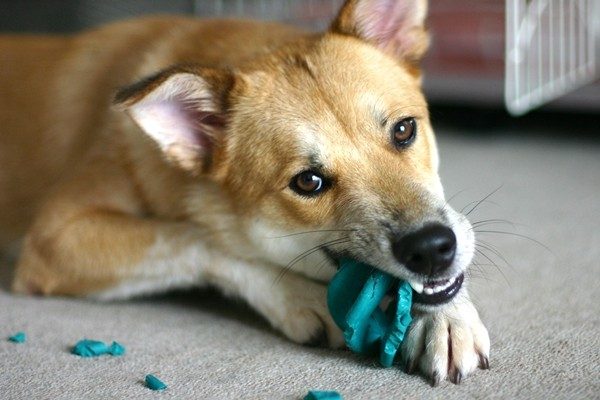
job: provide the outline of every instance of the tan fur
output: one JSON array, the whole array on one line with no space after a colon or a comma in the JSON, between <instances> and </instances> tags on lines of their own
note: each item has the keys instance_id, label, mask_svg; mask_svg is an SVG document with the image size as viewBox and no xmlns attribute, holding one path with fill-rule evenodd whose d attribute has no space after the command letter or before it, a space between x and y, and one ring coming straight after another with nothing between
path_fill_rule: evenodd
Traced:
<instances>
[{"instance_id":1,"label":"tan fur","mask_svg":"<svg viewBox=\"0 0 600 400\"><path fill-rule=\"evenodd\" d=\"M336 269L321 252L296 259L298 255L332 238L331 251L343 251L344 243L368 242L370 247L352 246L351 251L382 269L402 277L387 245L389 232L405 232L451 212L445 204L437 170L437 150L420 84L417 62L429 43L422 25L426 4L416 0L414 15L406 29L411 40L392 47L367 38L355 21L370 0L348 1L328 32L316 35L275 24L241 21L204 21L181 17L155 17L122 22L68 37L0 36L0 251L22 241L13 288L17 292L114 298L190 286L214 285L231 294L241 296L291 339L304 343L325 329L333 346L343 341L324 305L324 284ZM161 149L158 144L141 130L145 102L170 85L209 110L211 120L200 120L211 146L166 141ZM289 188L290 179L316 162L333 180L332 188L314 199L299 196ZM408 149L398 149L391 145L389 132L396 121L413 116L418 123L418 136ZM470 232L465 218L453 217L466 235ZM489 346L481 339L476 352L487 354ZM472 345L461 353L471 361L474 350ZM472 251L467 244L463 263L469 263ZM415 329L415 346L425 335ZM467 373L474 365L455 363ZM429 354L448 353L434 347ZM310 237L299 233L317 229ZM469 313L469 321L479 321Z\"/></svg>"},{"instance_id":2,"label":"tan fur","mask_svg":"<svg viewBox=\"0 0 600 400\"><path fill-rule=\"evenodd\" d=\"M97 209L100 216L105 210L141 216L146 214L178 219L185 218L185 190L190 177L166 163L153 144L137 130L125 114L111 109L112 100L117 89L143 76L178 63L196 61L209 65L236 62L233 57L244 59L250 52L262 52L275 43L270 33L280 30L279 40L284 40L292 32L289 28L240 21L227 24L229 31L224 31L220 22L201 22L193 19L168 17L119 23L74 37L53 38L8 36L0 38L0 51L3 63L1 82L3 95L0 109L2 125L0 199L0 237L4 246L19 238L31 224L36 213L45 204L37 219L26 242L21 264L28 263L27 249L50 262L31 268L19 267L18 274L31 270L31 275L44 276L53 269L49 249L56 247L62 232L79 219L85 219ZM242 36L255 46L242 51L215 53L215 41L224 49L239 41ZM119 241L128 254L134 256L136 248L144 248L145 239L136 235L125 242ZM91 241L82 244L77 236L77 253L89 254L98 246ZM122 260L111 256L102 264L105 271L122 266ZM70 289L66 292L85 294L89 285L81 281L81 290ZM57 287L52 289L36 288L46 293L64 293ZM169 54L161 54L167 43L176 45L167 47ZM162 185L167 180L171 188L167 192ZM120 231L122 222L115 220L116 229ZM148 182L148 177L155 178L156 182Z\"/></svg>"}]
</instances>

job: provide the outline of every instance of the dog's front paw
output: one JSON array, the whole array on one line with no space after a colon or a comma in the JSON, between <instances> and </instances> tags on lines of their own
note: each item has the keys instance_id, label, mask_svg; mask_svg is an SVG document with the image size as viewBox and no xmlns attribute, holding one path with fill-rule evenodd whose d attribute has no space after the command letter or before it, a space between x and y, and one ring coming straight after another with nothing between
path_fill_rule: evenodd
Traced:
<instances>
[{"instance_id":1,"label":"dog's front paw","mask_svg":"<svg viewBox=\"0 0 600 400\"><path fill-rule=\"evenodd\" d=\"M490 343L487 330L481 321L475 308L468 299L460 299L458 303L449 305L440 311L420 314L414 317L406 338L402 346L402 357L406 366L407 372L411 373L418 369L429 378L433 387L448 378L457 385L470 373L479 367L483 369L489 369L489 355Z\"/></svg>"},{"instance_id":2,"label":"dog's front paw","mask_svg":"<svg viewBox=\"0 0 600 400\"><path fill-rule=\"evenodd\" d=\"M306 279L300 278L301 282L294 281L292 285L288 283L282 300L276 304L276 310L268 317L272 324L291 340L297 343L312 345L327 345L333 348L341 348L344 344L344 339L342 333L333 320L327 308L326 299L327 288L323 285Z\"/></svg>"}]
</instances>

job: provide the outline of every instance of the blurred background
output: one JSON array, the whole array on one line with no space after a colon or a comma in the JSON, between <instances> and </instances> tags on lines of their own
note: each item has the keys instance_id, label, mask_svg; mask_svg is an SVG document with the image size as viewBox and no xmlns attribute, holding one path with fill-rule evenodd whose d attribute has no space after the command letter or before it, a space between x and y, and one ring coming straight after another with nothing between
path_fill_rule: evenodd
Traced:
<instances>
[{"instance_id":1,"label":"blurred background","mask_svg":"<svg viewBox=\"0 0 600 400\"><path fill-rule=\"evenodd\" d=\"M506 107L515 115L520 115L541 104L542 108L521 122L536 121L541 114L544 121L549 117L556 123L577 114L580 122L590 119L593 126L600 111L600 86L598 75L600 0L437 0L430 2L429 26L433 37L432 45L424 64L425 76L424 87L435 113L449 114L457 108L476 108L478 116L465 122L478 128L488 126L491 118L504 125L509 121ZM4 1L0 2L0 31L51 33L70 33L112 21L147 14L166 13L189 14L204 17L231 17L276 20L315 30L325 29L344 0L35 0ZM454 115L448 115L447 121L454 121Z\"/></svg>"}]
</instances>

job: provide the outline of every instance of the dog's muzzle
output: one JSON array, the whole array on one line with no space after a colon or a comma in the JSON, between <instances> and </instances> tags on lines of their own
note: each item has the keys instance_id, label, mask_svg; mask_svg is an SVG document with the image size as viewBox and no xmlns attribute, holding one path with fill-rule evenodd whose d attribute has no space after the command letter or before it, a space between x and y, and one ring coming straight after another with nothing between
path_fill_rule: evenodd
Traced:
<instances>
[{"instance_id":1,"label":"dog's muzzle","mask_svg":"<svg viewBox=\"0 0 600 400\"><path fill-rule=\"evenodd\" d=\"M457 240L453 230L439 223L432 223L426 225L418 230L402 236L392 244L393 253L396 259L411 271L424 277L422 282L409 282L413 288L413 301L424 304L431 305L441 304L450 301L459 291L464 280L464 274L451 278L439 279L451 266L455 257L457 246Z\"/></svg>"}]
</instances>

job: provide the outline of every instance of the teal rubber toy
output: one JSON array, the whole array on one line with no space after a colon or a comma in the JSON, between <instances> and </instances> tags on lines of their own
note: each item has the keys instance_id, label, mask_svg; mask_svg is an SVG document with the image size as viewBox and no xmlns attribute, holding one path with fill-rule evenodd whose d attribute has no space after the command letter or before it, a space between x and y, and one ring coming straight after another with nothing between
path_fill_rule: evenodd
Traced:
<instances>
[{"instance_id":1,"label":"teal rubber toy","mask_svg":"<svg viewBox=\"0 0 600 400\"><path fill-rule=\"evenodd\" d=\"M382 366L387 367L392 366L396 355L411 322L412 288L407 282L398 279L371 266L349 259L343 259L340 263L340 268L329 284L327 299L329 311L337 325L342 329L347 346L355 353L370 355L379 353L379 359ZM384 311L380 306L381 302L391 289L397 289L397 297Z\"/></svg>"},{"instance_id":2,"label":"teal rubber toy","mask_svg":"<svg viewBox=\"0 0 600 400\"><path fill-rule=\"evenodd\" d=\"M147 374L145 378L145 383L148 388L152 390L158 391L162 390L167 389L167 385L155 376L150 374Z\"/></svg>"},{"instance_id":3,"label":"teal rubber toy","mask_svg":"<svg viewBox=\"0 0 600 400\"><path fill-rule=\"evenodd\" d=\"M122 345L117 342L113 342L110 346L100 341L84 339L76 343L76 345L72 348L71 353L83 357L93 357L100 356L105 354L109 354L113 356L120 356L125 353L125 349Z\"/></svg>"},{"instance_id":4,"label":"teal rubber toy","mask_svg":"<svg viewBox=\"0 0 600 400\"><path fill-rule=\"evenodd\" d=\"M26 341L27 337L25 333L23 332L19 332L9 337L8 340L15 343L23 343Z\"/></svg>"},{"instance_id":5,"label":"teal rubber toy","mask_svg":"<svg viewBox=\"0 0 600 400\"><path fill-rule=\"evenodd\" d=\"M343 400L343 398L338 392L332 391L328 391L312 390L308 392L308 394L302 399L305 400Z\"/></svg>"},{"instance_id":6,"label":"teal rubber toy","mask_svg":"<svg viewBox=\"0 0 600 400\"><path fill-rule=\"evenodd\" d=\"M113 341L109 349L109 351L108 353L113 356L120 356L124 354L125 354L125 348L119 343L115 341Z\"/></svg>"}]
</instances>

